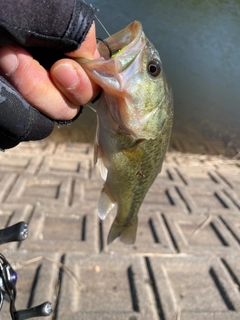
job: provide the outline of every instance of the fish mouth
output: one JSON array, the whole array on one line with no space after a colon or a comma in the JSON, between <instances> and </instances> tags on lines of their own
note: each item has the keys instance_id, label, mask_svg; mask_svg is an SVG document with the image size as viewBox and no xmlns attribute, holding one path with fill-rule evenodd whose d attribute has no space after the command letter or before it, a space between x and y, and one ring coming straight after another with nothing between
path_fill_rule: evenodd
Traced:
<instances>
[{"instance_id":1,"label":"fish mouth","mask_svg":"<svg viewBox=\"0 0 240 320\"><path fill-rule=\"evenodd\" d=\"M119 54L127 45L129 51L130 50L135 48L134 52L135 50L136 52L136 44L139 43L139 40L143 32L141 23L138 21L133 21L133 22L123 29L111 36L99 42L97 47L100 54L105 60L108 60Z\"/></svg>"}]
</instances>

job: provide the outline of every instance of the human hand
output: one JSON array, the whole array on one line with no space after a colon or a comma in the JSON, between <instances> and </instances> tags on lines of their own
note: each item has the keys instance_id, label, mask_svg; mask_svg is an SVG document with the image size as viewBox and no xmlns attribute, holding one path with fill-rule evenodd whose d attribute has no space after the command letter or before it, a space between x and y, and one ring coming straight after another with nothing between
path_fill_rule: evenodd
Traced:
<instances>
[{"instance_id":1,"label":"human hand","mask_svg":"<svg viewBox=\"0 0 240 320\"><path fill-rule=\"evenodd\" d=\"M25 99L28 103L50 118L56 120L70 120L78 113L80 106L92 100L97 94L99 90L98 86L90 80L86 73L77 62L70 58L80 58L96 59L100 57L96 46L96 41L95 24L93 23L84 41L76 51L67 54L68 58L61 59L54 63L49 72L24 49L19 46L10 47L4 46L0 48L0 69L1 74Z\"/></svg>"},{"instance_id":2,"label":"human hand","mask_svg":"<svg viewBox=\"0 0 240 320\"><path fill-rule=\"evenodd\" d=\"M66 1L52 0L47 2L43 0L39 1L28 0L21 2L14 0L8 1L0 0L1 7L0 16L0 150L9 149L24 141L43 139L50 135L54 127L54 120L66 121L75 117L81 105L92 99L97 93L98 89L96 85L91 82L81 67L70 57L85 57L91 59L99 57L96 50L95 27L93 23L95 16L95 9L80 0L70 0ZM65 59L62 53L71 52Z\"/></svg>"}]
</instances>

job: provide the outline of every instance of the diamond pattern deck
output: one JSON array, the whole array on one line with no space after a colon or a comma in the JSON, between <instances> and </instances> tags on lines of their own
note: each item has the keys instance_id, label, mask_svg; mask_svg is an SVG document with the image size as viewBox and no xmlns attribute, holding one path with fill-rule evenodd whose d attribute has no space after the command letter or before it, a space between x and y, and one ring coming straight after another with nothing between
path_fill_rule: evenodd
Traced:
<instances>
[{"instance_id":1,"label":"diamond pattern deck","mask_svg":"<svg viewBox=\"0 0 240 320\"><path fill-rule=\"evenodd\" d=\"M106 241L110 226L114 218L113 212L103 221L98 220L96 204L103 182L97 170L93 166L92 159L93 147L89 144L76 144L44 142L21 143L23 144L13 149L0 154L0 229L23 220L29 224L29 236L24 242L1 245L1 250L19 274L17 308L26 308L49 299L54 304L54 313L49 319L56 320L80 319L89 320L156 320L198 320L202 319L235 320L240 318L240 161L211 156L183 154L175 152L168 153L161 173L157 178L146 197L139 213L139 223L136 244L127 247L117 240L108 246ZM9 319L5 302L0 319Z\"/></svg>"}]
</instances>

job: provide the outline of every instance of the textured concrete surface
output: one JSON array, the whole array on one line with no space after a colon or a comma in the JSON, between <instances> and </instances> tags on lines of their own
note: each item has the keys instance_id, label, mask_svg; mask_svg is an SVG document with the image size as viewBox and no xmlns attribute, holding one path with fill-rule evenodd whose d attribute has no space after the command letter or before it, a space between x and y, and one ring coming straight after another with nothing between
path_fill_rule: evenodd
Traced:
<instances>
[{"instance_id":1,"label":"textured concrete surface","mask_svg":"<svg viewBox=\"0 0 240 320\"><path fill-rule=\"evenodd\" d=\"M23 220L29 224L29 237L21 243L12 243L1 246L1 251L12 264L19 276L17 302L17 309L29 307L50 300L54 306L54 312L50 319L55 320L81 319L86 320L165 320L240 319L240 161L211 156L168 153L162 171L147 195L139 213L139 223L136 243L131 246L125 246L118 240L108 246L106 240L109 229L114 217L114 213L109 215L105 221L100 221L97 215L96 204L103 182L92 163L92 146L87 144L56 144L48 142L22 144L16 148L0 154L0 229ZM1 313L1 320L9 319L7 301Z\"/></svg>"}]
</instances>

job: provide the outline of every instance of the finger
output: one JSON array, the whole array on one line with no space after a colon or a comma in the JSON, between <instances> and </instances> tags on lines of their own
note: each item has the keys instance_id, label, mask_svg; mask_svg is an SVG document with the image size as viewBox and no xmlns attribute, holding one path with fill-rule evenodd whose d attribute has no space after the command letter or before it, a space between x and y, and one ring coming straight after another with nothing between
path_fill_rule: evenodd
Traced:
<instances>
[{"instance_id":1,"label":"finger","mask_svg":"<svg viewBox=\"0 0 240 320\"><path fill-rule=\"evenodd\" d=\"M52 77L56 85L64 94L68 99L74 103L86 104L96 96L99 92L99 88L87 75L80 65L76 61L68 59L63 59L56 62L52 67L50 71ZM76 58L97 59L100 57L99 52L97 51L95 23L93 23L84 41L81 45L80 48L73 52L67 54L69 57ZM75 77L75 83L73 80Z\"/></svg>"},{"instance_id":2,"label":"finger","mask_svg":"<svg viewBox=\"0 0 240 320\"><path fill-rule=\"evenodd\" d=\"M55 84L64 95L73 103L82 105L87 103L91 100L97 95L99 91L99 87L88 77L86 73L83 69L76 61L69 59L63 59L56 62L52 67L50 71L53 80Z\"/></svg>"},{"instance_id":3,"label":"finger","mask_svg":"<svg viewBox=\"0 0 240 320\"><path fill-rule=\"evenodd\" d=\"M27 51L20 47L2 47L0 50L0 65L1 73L31 105L37 108L41 112L53 119L65 120L72 119L77 113L79 109L79 105L71 101L57 88L52 79L49 72L42 67Z\"/></svg>"}]
</instances>

